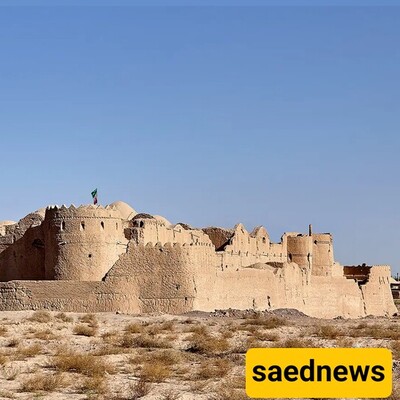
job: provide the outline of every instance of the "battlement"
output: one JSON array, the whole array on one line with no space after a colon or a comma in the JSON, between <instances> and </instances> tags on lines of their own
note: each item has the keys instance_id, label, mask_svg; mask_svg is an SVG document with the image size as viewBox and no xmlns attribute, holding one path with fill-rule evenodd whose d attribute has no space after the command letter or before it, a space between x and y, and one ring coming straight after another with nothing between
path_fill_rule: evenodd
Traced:
<instances>
[{"instance_id":1,"label":"battlement","mask_svg":"<svg viewBox=\"0 0 400 400\"><path fill-rule=\"evenodd\" d=\"M81 205L77 207L72 204L68 207L64 205L60 206L51 206L46 208L45 219L61 219L84 218L96 218L94 219L109 218L122 219L119 211L115 207L109 206L106 207L94 205Z\"/></svg>"}]
</instances>

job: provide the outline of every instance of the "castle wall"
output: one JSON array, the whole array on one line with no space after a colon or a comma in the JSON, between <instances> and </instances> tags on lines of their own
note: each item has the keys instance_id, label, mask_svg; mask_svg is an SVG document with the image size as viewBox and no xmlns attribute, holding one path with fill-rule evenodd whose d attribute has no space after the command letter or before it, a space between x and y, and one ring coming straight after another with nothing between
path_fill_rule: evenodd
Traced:
<instances>
[{"instance_id":1,"label":"castle wall","mask_svg":"<svg viewBox=\"0 0 400 400\"><path fill-rule=\"evenodd\" d=\"M127 215L134 216L132 220L123 219L117 206L104 208L91 206L47 209L45 216L33 213L24 218L16 224L4 226L0 239L0 280L12 282L0 284L0 310L45 308L56 310L89 312L117 310L130 313L156 312L179 313L195 310L210 311L220 308L256 309L295 308L311 316L329 318L340 316L352 318L373 315L390 315L396 311L390 291L390 268L385 266L373 267L364 282L346 278L343 267L334 262L331 234L314 234L302 235L293 232L284 234L280 243L271 243L266 228L258 227L249 234L241 223L230 231L223 231L219 228L193 229L183 224L172 226L162 217L155 218L145 214L138 214L122 203Z\"/></svg>"},{"instance_id":2,"label":"castle wall","mask_svg":"<svg viewBox=\"0 0 400 400\"><path fill-rule=\"evenodd\" d=\"M360 286L365 304L365 311L366 315L391 315L397 312L397 309L394 304L390 288L390 280L391 274L389 266L373 266L370 270L368 281L366 284Z\"/></svg>"},{"instance_id":3,"label":"castle wall","mask_svg":"<svg viewBox=\"0 0 400 400\"><path fill-rule=\"evenodd\" d=\"M97 312L114 311L119 310L132 313L139 312L139 308L137 302L137 296L133 295L126 286L119 287L109 285L103 282L50 281L13 281L0 284L0 311L12 310L43 309L58 311L83 312Z\"/></svg>"},{"instance_id":4,"label":"castle wall","mask_svg":"<svg viewBox=\"0 0 400 400\"><path fill-rule=\"evenodd\" d=\"M106 276L105 283L115 287L124 285L138 297L138 312L157 312L180 313L189 311L193 309L193 300L196 295L192 276L189 272L189 268L183 247L178 244L173 246L169 244L164 246L148 244L147 245L129 246L128 252L123 254Z\"/></svg>"}]
</instances>

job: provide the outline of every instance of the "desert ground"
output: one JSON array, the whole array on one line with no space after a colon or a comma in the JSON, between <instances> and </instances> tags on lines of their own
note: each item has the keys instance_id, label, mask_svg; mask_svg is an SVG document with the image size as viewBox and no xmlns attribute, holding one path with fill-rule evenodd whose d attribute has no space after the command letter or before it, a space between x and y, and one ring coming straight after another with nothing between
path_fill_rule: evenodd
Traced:
<instances>
[{"instance_id":1,"label":"desert ground","mask_svg":"<svg viewBox=\"0 0 400 400\"><path fill-rule=\"evenodd\" d=\"M324 320L307 317L294 310L278 310L268 313L228 310L211 313L192 313L185 315L153 315L139 316L109 313L85 314L38 311L0 312L0 399L105 399L109 400L158 399L190 399L239 400L249 398L245 395L244 365L246 349L253 347L385 347L393 350L394 389L390 399L400 399L400 388L398 384L400 372L400 318L366 318L355 320L338 319Z\"/></svg>"}]
</instances>

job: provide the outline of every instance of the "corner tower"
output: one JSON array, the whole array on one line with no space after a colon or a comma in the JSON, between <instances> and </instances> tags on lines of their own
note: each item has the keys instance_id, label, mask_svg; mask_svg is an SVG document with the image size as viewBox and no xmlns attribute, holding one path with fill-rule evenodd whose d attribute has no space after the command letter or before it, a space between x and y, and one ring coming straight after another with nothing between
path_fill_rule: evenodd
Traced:
<instances>
[{"instance_id":1,"label":"corner tower","mask_svg":"<svg viewBox=\"0 0 400 400\"><path fill-rule=\"evenodd\" d=\"M46 209L45 219L43 223L45 235L45 278L51 280L100 281L116 261L121 253L126 251L127 241L124 235L123 219L118 211L112 208L105 208L98 206L81 206L77 208L73 205L68 208L64 206L60 207L51 207Z\"/></svg>"}]
</instances>

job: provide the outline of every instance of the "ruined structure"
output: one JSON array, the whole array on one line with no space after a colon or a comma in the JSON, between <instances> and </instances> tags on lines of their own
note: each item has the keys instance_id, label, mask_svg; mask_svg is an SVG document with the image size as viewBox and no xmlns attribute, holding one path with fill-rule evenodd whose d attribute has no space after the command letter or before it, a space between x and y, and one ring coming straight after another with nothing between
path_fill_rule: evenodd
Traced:
<instances>
[{"instance_id":1,"label":"ruined structure","mask_svg":"<svg viewBox=\"0 0 400 400\"><path fill-rule=\"evenodd\" d=\"M309 229L308 234L284 233L280 243L272 243L265 228L257 227L250 234L241 223L230 230L218 228L195 229L183 223L173 225L164 218L136 212L126 203L116 202L108 206L49 207L30 214L16 223L9 221L0 223L0 310L45 309L84 312L117 311L129 313L161 312L180 313L195 310L210 311L229 308L267 310L279 308L295 308L311 316L330 318L340 316L354 318L369 315L391 315L396 312L390 289L390 266L380 266L353 268L340 266L334 259L332 237L329 233L315 234Z\"/></svg>"}]
</instances>

